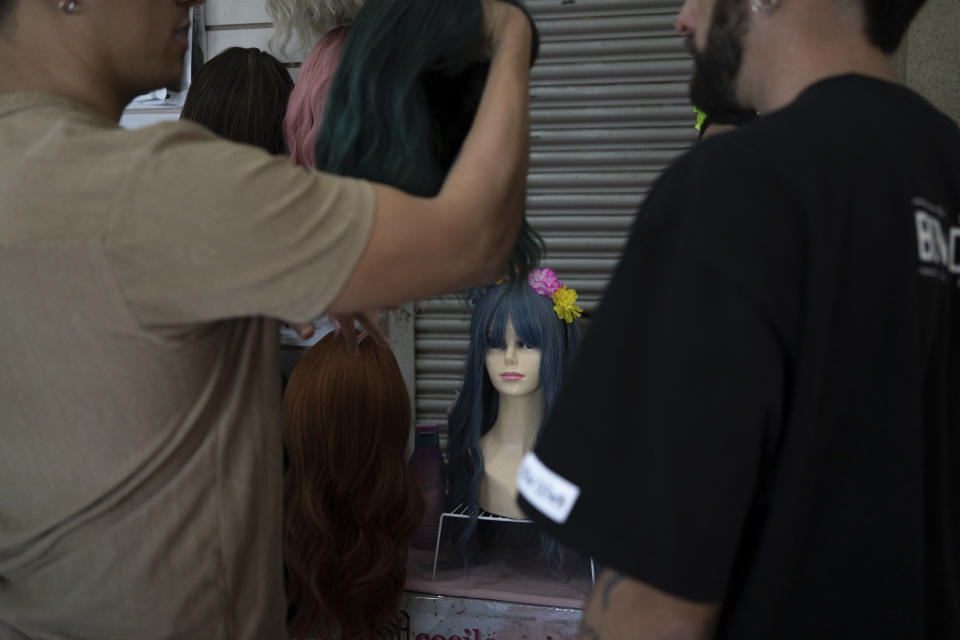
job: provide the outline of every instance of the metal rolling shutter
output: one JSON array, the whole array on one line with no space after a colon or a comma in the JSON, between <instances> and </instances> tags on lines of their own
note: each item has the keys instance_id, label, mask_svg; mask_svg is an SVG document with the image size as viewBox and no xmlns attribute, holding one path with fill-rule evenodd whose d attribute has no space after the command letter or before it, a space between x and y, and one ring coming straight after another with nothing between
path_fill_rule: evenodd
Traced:
<instances>
[{"instance_id":1,"label":"metal rolling shutter","mask_svg":"<svg viewBox=\"0 0 960 640\"><path fill-rule=\"evenodd\" d=\"M531 78L532 140L527 206L528 219L544 238L548 249L544 265L554 268L561 280L578 291L583 308L593 311L617 263L639 203L660 172L695 140L694 115L687 96L687 83L693 66L680 38L672 30L681 0L527 0L526 4L537 21L542 40L540 54ZM446 422L446 414L456 396L468 343L470 309L453 296L430 300L420 305L415 322L416 418L418 422ZM445 432L440 433L445 451Z\"/></svg>"}]
</instances>

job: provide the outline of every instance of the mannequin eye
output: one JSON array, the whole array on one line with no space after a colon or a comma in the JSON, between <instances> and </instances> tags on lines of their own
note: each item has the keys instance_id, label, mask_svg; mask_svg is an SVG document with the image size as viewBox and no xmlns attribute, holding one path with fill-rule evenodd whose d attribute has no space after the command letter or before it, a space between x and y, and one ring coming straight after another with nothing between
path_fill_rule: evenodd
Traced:
<instances>
[{"instance_id":1,"label":"mannequin eye","mask_svg":"<svg viewBox=\"0 0 960 640\"><path fill-rule=\"evenodd\" d=\"M518 339L516 342L516 346L521 349L530 349L535 348L530 345L527 344L523 341Z\"/></svg>"}]
</instances>

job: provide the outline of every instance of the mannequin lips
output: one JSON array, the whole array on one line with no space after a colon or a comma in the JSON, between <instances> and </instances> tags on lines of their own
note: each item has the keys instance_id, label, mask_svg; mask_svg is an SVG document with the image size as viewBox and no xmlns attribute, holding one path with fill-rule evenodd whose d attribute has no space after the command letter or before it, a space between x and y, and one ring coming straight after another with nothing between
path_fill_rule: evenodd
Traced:
<instances>
[{"instance_id":1,"label":"mannequin lips","mask_svg":"<svg viewBox=\"0 0 960 640\"><path fill-rule=\"evenodd\" d=\"M506 381L517 381L525 378L525 375L520 373L514 372L505 372L499 375L500 378Z\"/></svg>"}]
</instances>

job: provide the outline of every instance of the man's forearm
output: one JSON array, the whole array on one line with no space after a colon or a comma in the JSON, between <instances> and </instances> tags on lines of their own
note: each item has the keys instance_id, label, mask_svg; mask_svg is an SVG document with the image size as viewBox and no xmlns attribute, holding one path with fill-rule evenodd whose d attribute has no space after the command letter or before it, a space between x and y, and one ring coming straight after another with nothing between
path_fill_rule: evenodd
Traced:
<instances>
[{"instance_id":1,"label":"man's forearm","mask_svg":"<svg viewBox=\"0 0 960 640\"><path fill-rule=\"evenodd\" d=\"M503 15L499 30L497 47L492 59L486 85L471 129L441 191L437 197L444 209L468 218L469 235L483 247L500 251L504 260L511 247L521 221L525 182L529 159L529 67L531 40L531 27L521 11L505 3L497 2Z\"/></svg>"},{"instance_id":2,"label":"man's forearm","mask_svg":"<svg viewBox=\"0 0 960 640\"><path fill-rule=\"evenodd\" d=\"M367 247L336 300L327 311L339 314L428 297L495 280L503 269L522 220L524 190L529 152L529 67L531 28L521 10L497 0L484 0L496 9L497 23L487 26L493 31L496 48L481 101L471 129L439 194L431 198L415 197L385 185L372 184L376 198L374 221Z\"/></svg>"},{"instance_id":3,"label":"man's forearm","mask_svg":"<svg viewBox=\"0 0 960 640\"><path fill-rule=\"evenodd\" d=\"M587 604L578 640L706 640L712 637L715 624L719 611L719 605L695 603L672 595L615 571L605 570L601 574Z\"/></svg>"}]
</instances>

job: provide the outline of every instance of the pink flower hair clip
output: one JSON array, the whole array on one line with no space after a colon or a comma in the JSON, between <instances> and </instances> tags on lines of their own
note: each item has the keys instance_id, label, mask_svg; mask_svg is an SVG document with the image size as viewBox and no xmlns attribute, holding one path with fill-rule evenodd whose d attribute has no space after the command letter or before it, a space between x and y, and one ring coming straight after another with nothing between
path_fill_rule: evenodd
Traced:
<instances>
[{"instance_id":1,"label":"pink flower hair clip","mask_svg":"<svg viewBox=\"0 0 960 640\"><path fill-rule=\"evenodd\" d=\"M560 319L568 323L581 316L583 309L576 304L577 294L574 289L566 287L558 278L553 270L549 268L540 268L530 272L528 279L528 284L533 291L541 296L549 298L553 301L555 311Z\"/></svg>"}]
</instances>

